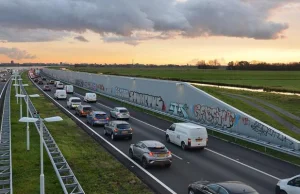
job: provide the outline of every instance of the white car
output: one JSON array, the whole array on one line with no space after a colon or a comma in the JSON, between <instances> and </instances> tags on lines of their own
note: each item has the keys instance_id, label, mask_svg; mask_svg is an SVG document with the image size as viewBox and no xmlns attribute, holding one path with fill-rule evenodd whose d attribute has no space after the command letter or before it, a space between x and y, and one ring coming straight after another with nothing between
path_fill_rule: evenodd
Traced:
<instances>
[{"instance_id":1,"label":"white car","mask_svg":"<svg viewBox=\"0 0 300 194\"><path fill-rule=\"evenodd\" d=\"M56 86L57 89L64 89L64 84L62 83L58 83Z\"/></svg>"},{"instance_id":2,"label":"white car","mask_svg":"<svg viewBox=\"0 0 300 194\"><path fill-rule=\"evenodd\" d=\"M124 107L115 107L114 109L110 110L110 117L112 117L116 119L124 119L129 120L130 116L130 114L128 110Z\"/></svg>"},{"instance_id":3,"label":"white car","mask_svg":"<svg viewBox=\"0 0 300 194\"><path fill-rule=\"evenodd\" d=\"M81 106L81 99L77 97L70 97L67 102L67 107L72 109L73 108L77 108L80 104Z\"/></svg>"},{"instance_id":4,"label":"white car","mask_svg":"<svg viewBox=\"0 0 300 194\"><path fill-rule=\"evenodd\" d=\"M84 101L87 102L97 102L96 95L95 93L86 93L84 97Z\"/></svg>"},{"instance_id":5,"label":"white car","mask_svg":"<svg viewBox=\"0 0 300 194\"><path fill-rule=\"evenodd\" d=\"M67 99L67 95L65 90L56 90L55 95L54 93L54 98L58 100L61 99Z\"/></svg>"},{"instance_id":6,"label":"white car","mask_svg":"<svg viewBox=\"0 0 300 194\"><path fill-rule=\"evenodd\" d=\"M74 89L73 85L65 85L64 88L66 90L67 94L73 94L74 90Z\"/></svg>"},{"instance_id":7,"label":"white car","mask_svg":"<svg viewBox=\"0 0 300 194\"><path fill-rule=\"evenodd\" d=\"M276 194L300 194L300 175L297 175L291 178L283 179L278 182L276 186Z\"/></svg>"}]
</instances>

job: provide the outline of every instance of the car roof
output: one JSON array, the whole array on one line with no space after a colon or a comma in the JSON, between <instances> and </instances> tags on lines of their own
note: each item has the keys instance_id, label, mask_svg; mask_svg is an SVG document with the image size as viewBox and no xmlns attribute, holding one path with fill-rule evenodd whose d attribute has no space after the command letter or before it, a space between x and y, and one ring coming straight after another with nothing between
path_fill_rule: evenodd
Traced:
<instances>
[{"instance_id":1,"label":"car roof","mask_svg":"<svg viewBox=\"0 0 300 194\"><path fill-rule=\"evenodd\" d=\"M176 124L178 126L180 126L188 128L205 128L205 127L192 123L173 123Z\"/></svg>"},{"instance_id":2,"label":"car roof","mask_svg":"<svg viewBox=\"0 0 300 194\"><path fill-rule=\"evenodd\" d=\"M119 110L124 109L128 110L126 109L128 108L123 107L114 107Z\"/></svg>"},{"instance_id":3,"label":"car roof","mask_svg":"<svg viewBox=\"0 0 300 194\"><path fill-rule=\"evenodd\" d=\"M79 106L86 107L92 107L89 105L81 105Z\"/></svg>"},{"instance_id":4,"label":"car roof","mask_svg":"<svg viewBox=\"0 0 300 194\"><path fill-rule=\"evenodd\" d=\"M106 114L106 112L102 111L93 111L94 114Z\"/></svg>"},{"instance_id":5,"label":"car roof","mask_svg":"<svg viewBox=\"0 0 300 194\"><path fill-rule=\"evenodd\" d=\"M128 122L124 121L119 121L113 120L115 121L111 121L112 123L117 124L130 124Z\"/></svg>"},{"instance_id":6,"label":"car roof","mask_svg":"<svg viewBox=\"0 0 300 194\"><path fill-rule=\"evenodd\" d=\"M147 147L165 147L165 145L158 141L154 140L145 140L140 142L144 143Z\"/></svg>"},{"instance_id":7,"label":"car roof","mask_svg":"<svg viewBox=\"0 0 300 194\"><path fill-rule=\"evenodd\" d=\"M96 94L94 93L85 93L89 95L90 94Z\"/></svg>"},{"instance_id":8,"label":"car roof","mask_svg":"<svg viewBox=\"0 0 300 194\"><path fill-rule=\"evenodd\" d=\"M79 99L80 101L80 98L78 97L71 97L68 99Z\"/></svg>"},{"instance_id":9,"label":"car roof","mask_svg":"<svg viewBox=\"0 0 300 194\"><path fill-rule=\"evenodd\" d=\"M241 194L253 192L257 191L255 190L251 187L250 186L245 184L245 183L238 181L225 181L227 182L224 182L216 183L221 186L230 192L230 193Z\"/></svg>"}]
</instances>

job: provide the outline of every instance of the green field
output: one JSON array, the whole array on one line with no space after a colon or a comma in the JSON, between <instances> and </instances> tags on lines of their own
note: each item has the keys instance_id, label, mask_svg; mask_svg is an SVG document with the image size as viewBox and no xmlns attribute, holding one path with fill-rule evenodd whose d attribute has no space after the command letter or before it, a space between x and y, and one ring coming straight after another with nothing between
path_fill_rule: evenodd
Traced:
<instances>
[{"instance_id":1,"label":"green field","mask_svg":"<svg viewBox=\"0 0 300 194\"><path fill-rule=\"evenodd\" d=\"M32 101L36 108L40 113L41 117L60 116L64 119L62 122L48 123L46 125L59 147L78 180L86 193L98 193L102 194L111 193L127 193L138 194L142 193L147 194L153 193L146 185L109 153L97 142L79 127L76 124L73 120L65 115L36 88L32 84L24 72L23 77L23 83L27 83L30 85L26 89L29 94L39 93L42 97L38 98L33 98ZM12 114L12 133L13 159L14 193L39 193L39 137L36 129L31 125L32 140L31 144L32 150L26 153L26 145L25 124L18 122L18 114ZM46 152L44 152L45 166L46 193L62 193L62 190ZM19 113L18 105L16 105L14 96L12 99L12 113Z\"/></svg>"},{"instance_id":2,"label":"green field","mask_svg":"<svg viewBox=\"0 0 300 194\"><path fill-rule=\"evenodd\" d=\"M215 70L202 70L195 68L128 68L120 67L116 68L104 67L93 67L89 68L83 67L73 67L69 70L86 72L93 73L98 73L119 75L123 75L141 77L145 77L159 79L168 79L179 80L203 83L220 84L235 86L245 87L260 88L271 89L275 91L283 91L300 92L300 71L237 71Z\"/></svg>"}]
</instances>

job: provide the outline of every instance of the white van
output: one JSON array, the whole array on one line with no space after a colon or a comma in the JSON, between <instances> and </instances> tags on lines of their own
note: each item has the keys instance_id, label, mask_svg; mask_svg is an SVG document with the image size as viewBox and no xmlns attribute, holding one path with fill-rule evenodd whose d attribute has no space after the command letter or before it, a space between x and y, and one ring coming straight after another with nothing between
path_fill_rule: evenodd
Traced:
<instances>
[{"instance_id":1,"label":"white van","mask_svg":"<svg viewBox=\"0 0 300 194\"><path fill-rule=\"evenodd\" d=\"M73 94L74 90L73 85L65 85L64 88L65 91L66 89L66 93L69 94Z\"/></svg>"},{"instance_id":2,"label":"white van","mask_svg":"<svg viewBox=\"0 0 300 194\"><path fill-rule=\"evenodd\" d=\"M77 108L80 104L81 106L81 99L77 97L70 97L67 102L67 107L71 109L73 108Z\"/></svg>"},{"instance_id":3,"label":"white van","mask_svg":"<svg viewBox=\"0 0 300 194\"><path fill-rule=\"evenodd\" d=\"M96 102L97 101L96 96L96 94L94 93L86 93L84 97L84 101L87 102Z\"/></svg>"},{"instance_id":4,"label":"white van","mask_svg":"<svg viewBox=\"0 0 300 194\"><path fill-rule=\"evenodd\" d=\"M65 90L56 90L54 96L54 98L58 100L61 99L67 99L67 94Z\"/></svg>"},{"instance_id":5,"label":"white van","mask_svg":"<svg viewBox=\"0 0 300 194\"><path fill-rule=\"evenodd\" d=\"M61 82L59 81L55 81L54 84L55 87L57 87L57 84Z\"/></svg>"},{"instance_id":6,"label":"white van","mask_svg":"<svg viewBox=\"0 0 300 194\"><path fill-rule=\"evenodd\" d=\"M167 142L171 142L182 147L182 149L191 148L197 148L204 149L207 145L208 140L208 136L206 128L202 126L191 123L175 123L170 126L170 128L166 130L166 140Z\"/></svg>"}]
</instances>

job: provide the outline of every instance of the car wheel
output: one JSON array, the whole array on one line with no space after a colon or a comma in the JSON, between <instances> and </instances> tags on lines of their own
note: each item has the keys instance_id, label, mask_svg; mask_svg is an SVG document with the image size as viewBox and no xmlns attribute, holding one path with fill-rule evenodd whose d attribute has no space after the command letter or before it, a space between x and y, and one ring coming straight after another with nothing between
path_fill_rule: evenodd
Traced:
<instances>
[{"instance_id":1,"label":"car wheel","mask_svg":"<svg viewBox=\"0 0 300 194\"><path fill-rule=\"evenodd\" d=\"M104 129L104 134L106 137L107 133L107 132L105 128Z\"/></svg>"},{"instance_id":2,"label":"car wheel","mask_svg":"<svg viewBox=\"0 0 300 194\"><path fill-rule=\"evenodd\" d=\"M134 156L133 155L132 149L129 149L129 156L132 160Z\"/></svg>"},{"instance_id":3,"label":"car wheel","mask_svg":"<svg viewBox=\"0 0 300 194\"><path fill-rule=\"evenodd\" d=\"M171 166L171 163L167 164L166 163L165 167L168 168Z\"/></svg>"},{"instance_id":4,"label":"car wheel","mask_svg":"<svg viewBox=\"0 0 300 194\"><path fill-rule=\"evenodd\" d=\"M115 140L115 137L113 133L111 133L111 139L114 140Z\"/></svg>"},{"instance_id":5,"label":"car wheel","mask_svg":"<svg viewBox=\"0 0 300 194\"><path fill-rule=\"evenodd\" d=\"M148 167L148 163L146 159L144 157L142 160L142 164L143 168L147 169Z\"/></svg>"},{"instance_id":6,"label":"car wheel","mask_svg":"<svg viewBox=\"0 0 300 194\"><path fill-rule=\"evenodd\" d=\"M167 134L166 139L167 143L170 143L170 139L168 135Z\"/></svg>"},{"instance_id":7,"label":"car wheel","mask_svg":"<svg viewBox=\"0 0 300 194\"><path fill-rule=\"evenodd\" d=\"M287 194L285 191L281 190L280 193L281 194Z\"/></svg>"},{"instance_id":8,"label":"car wheel","mask_svg":"<svg viewBox=\"0 0 300 194\"><path fill-rule=\"evenodd\" d=\"M191 188L188 193L189 194L195 194L195 193Z\"/></svg>"},{"instance_id":9,"label":"car wheel","mask_svg":"<svg viewBox=\"0 0 300 194\"><path fill-rule=\"evenodd\" d=\"M186 146L184 142L181 143L181 147L184 151L186 148Z\"/></svg>"}]
</instances>

